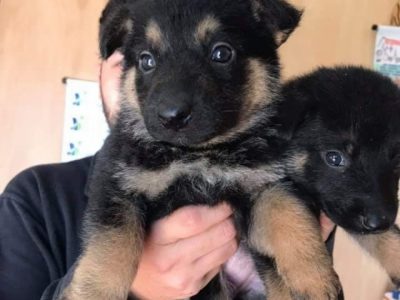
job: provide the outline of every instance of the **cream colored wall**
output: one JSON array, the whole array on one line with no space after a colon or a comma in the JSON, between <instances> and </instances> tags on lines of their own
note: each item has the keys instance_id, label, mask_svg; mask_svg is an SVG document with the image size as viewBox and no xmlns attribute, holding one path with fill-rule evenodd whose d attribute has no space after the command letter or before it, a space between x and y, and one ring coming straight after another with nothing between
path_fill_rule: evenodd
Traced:
<instances>
[{"instance_id":1,"label":"cream colored wall","mask_svg":"<svg viewBox=\"0 0 400 300\"><path fill-rule=\"evenodd\" d=\"M98 54L97 47L97 25L100 12L106 0L0 0L0 168L0 191L4 189L5 184L19 171L34 164L52 162L59 162L61 155L61 139L63 119L64 99L64 88L61 82L62 76L68 76L86 79L96 79Z\"/></svg>"},{"instance_id":2,"label":"cream colored wall","mask_svg":"<svg viewBox=\"0 0 400 300\"><path fill-rule=\"evenodd\" d=\"M106 0L0 0L0 158L0 191L11 177L24 168L39 163L56 162L60 160L62 126L64 102L64 91L60 78L67 76L88 79L97 79L97 19ZM288 77L308 71L316 66L349 63L371 66L375 33L370 29L372 24L387 24L396 0L292 0L293 3L305 9L302 25L281 49L284 77ZM382 290L386 284L386 279L379 270L367 257L361 255L354 245L339 231L335 257L336 265L345 288L346 300L374 300L381 299Z\"/></svg>"},{"instance_id":3,"label":"cream colored wall","mask_svg":"<svg viewBox=\"0 0 400 300\"><path fill-rule=\"evenodd\" d=\"M390 20L390 14L397 0L289 0L297 6L304 9L302 21L300 26L282 47L281 55L284 69L283 74L287 77L302 73L321 65L327 66L337 64L357 64L370 67L372 63L375 34L371 29L372 24L388 24Z\"/></svg>"}]
</instances>

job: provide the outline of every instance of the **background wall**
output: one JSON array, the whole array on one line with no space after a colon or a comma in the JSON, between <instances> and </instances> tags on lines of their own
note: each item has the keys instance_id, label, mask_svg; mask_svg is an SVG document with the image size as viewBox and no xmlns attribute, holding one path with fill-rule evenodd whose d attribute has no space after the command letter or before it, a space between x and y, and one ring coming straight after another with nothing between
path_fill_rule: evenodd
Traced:
<instances>
[{"instance_id":1,"label":"background wall","mask_svg":"<svg viewBox=\"0 0 400 300\"><path fill-rule=\"evenodd\" d=\"M60 161L64 103L64 87L61 82L62 77L67 76L96 80L97 76L98 53L97 48L97 27L99 15L106 1L102 0L0 0L0 158L0 191L5 185L18 171L35 164Z\"/></svg>"},{"instance_id":2,"label":"background wall","mask_svg":"<svg viewBox=\"0 0 400 300\"><path fill-rule=\"evenodd\" d=\"M370 29L373 24L389 24L391 13L397 0L377 0L373 1L357 0L333 0L329 1L311 0L289 0L299 8L304 8L303 18L300 26L282 47L281 55L284 68L283 73L285 77L300 74L321 65L348 64L357 64L367 66L372 66L375 32Z\"/></svg>"},{"instance_id":3,"label":"background wall","mask_svg":"<svg viewBox=\"0 0 400 300\"><path fill-rule=\"evenodd\" d=\"M100 11L107 0L0 0L0 158L0 191L16 173L31 165L59 161L61 152L61 139L64 102L64 89L60 79L65 76L96 80L97 76L98 53L97 48L97 27ZM388 24L391 12L396 0L333 0L329 1L313 0L292 0L294 4L305 9L302 25L281 49L285 78L308 71L316 66L348 63L371 66L375 34L371 29L372 24ZM340 230L338 234L335 255L336 267L340 274L348 300L375 300L380 299L387 280L380 270L365 255L361 255L356 246Z\"/></svg>"}]
</instances>

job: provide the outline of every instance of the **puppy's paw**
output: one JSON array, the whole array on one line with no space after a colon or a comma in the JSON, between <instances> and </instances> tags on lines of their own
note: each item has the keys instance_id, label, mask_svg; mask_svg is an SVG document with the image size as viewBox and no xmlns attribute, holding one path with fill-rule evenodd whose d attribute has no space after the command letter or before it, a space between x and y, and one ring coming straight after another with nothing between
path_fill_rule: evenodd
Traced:
<instances>
[{"instance_id":1,"label":"puppy's paw","mask_svg":"<svg viewBox=\"0 0 400 300\"><path fill-rule=\"evenodd\" d=\"M334 270L330 268L329 269L319 268L316 264L314 269L312 266L296 272L292 271L290 275L283 276L283 277L287 284L291 288L292 294L294 299L309 300L338 300L343 299L342 288L338 277Z\"/></svg>"},{"instance_id":2,"label":"puppy's paw","mask_svg":"<svg viewBox=\"0 0 400 300\"><path fill-rule=\"evenodd\" d=\"M400 287L400 253L398 249L400 248L400 231L397 225L393 225L388 231L379 234L361 235L352 235L355 239L360 245L365 250L380 263L383 268L384 268L394 284Z\"/></svg>"}]
</instances>

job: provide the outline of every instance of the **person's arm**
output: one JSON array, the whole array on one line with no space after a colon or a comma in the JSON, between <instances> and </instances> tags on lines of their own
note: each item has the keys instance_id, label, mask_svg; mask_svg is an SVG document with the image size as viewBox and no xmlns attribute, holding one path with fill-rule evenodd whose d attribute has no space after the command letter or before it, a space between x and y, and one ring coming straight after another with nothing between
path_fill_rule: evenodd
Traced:
<instances>
[{"instance_id":1,"label":"person's arm","mask_svg":"<svg viewBox=\"0 0 400 300\"><path fill-rule=\"evenodd\" d=\"M321 212L319 220L321 228L321 232L323 240L326 241L328 240L333 232L334 229L336 225L329 219L325 213Z\"/></svg>"},{"instance_id":2,"label":"person's arm","mask_svg":"<svg viewBox=\"0 0 400 300\"><path fill-rule=\"evenodd\" d=\"M190 206L179 210L167 217L155 223L146 242L145 249L138 272L131 290L142 299L179 299L186 298L195 294L202 288L216 275L220 268L237 250L237 244L235 238L235 230L230 219L231 211L227 205L222 205L216 208ZM238 284L243 288L247 288L244 284L257 272L254 266L240 270L230 264L229 269L237 275ZM330 236L335 226L333 222L322 212L320 218L322 238L326 241Z\"/></svg>"},{"instance_id":3,"label":"person's arm","mask_svg":"<svg viewBox=\"0 0 400 300\"><path fill-rule=\"evenodd\" d=\"M192 206L181 208L169 216L156 222L152 227L146 242L139 269L132 286L133 293L144 299L172 299L183 298L198 291L216 274L220 266L237 250L236 233L231 220L231 210L225 204L216 207ZM6 191L0 198L0 299L40 299L45 300L56 299L73 274L73 266L67 269L66 256L67 250L58 245L68 241L61 242L62 237L54 233L54 227L49 225L51 217L57 217L53 213L45 218L41 187L44 183L36 182L37 177L30 172L25 172L14 181L12 192ZM321 221L325 238L331 230L331 225Z\"/></svg>"},{"instance_id":4,"label":"person's arm","mask_svg":"<svg viewBox=\"0 0 400 300\"><path fill-rule=\"evenodd\" d=\"M46 265L46 254L49 250L46 241L46 233L38 220L40 217L36 215L34 211L30 211L30 207L25 205L23 201L14 195L4 195L0 197L0 299L8 299L21 300L30 298L33 299L39 299L50 280Z\"/></svg>"},{"instance_id":5,"label":"person's arm","mask_svg":"<svg viewBox=\"0 0 400 300\"><path fill-rule=\"evenodd\" d=\"M70 239L56 233L66 231L66 228L53 226L52 219L57 219L59 224L80 222L82 220L68 220L77 214L70 215L58 211L65 201L61 201L59 196L50 192L51 199L45 199L44 181L50 181L51 185L61 184L59 178L49 178L48 174L40 175L28 170L16 177L0 197L0 299L11 299L15 300L34 299L48 300L57 298L71 279L74 271L73 261L67 264L68 250ZM217 273L219 266L236 251L235 231L230 218L232 211L225 205L212 208L200 206L181 208L169 216L156 222L152 227L146 242L138 273L132 286L132 291L142 299L176 299L189 293L195 293ZM49 211L46 207L50 201L56 210ZM60 221L61 215L66 219Z\"/></svg>"},{"instance_id":6,"label":"person's arm","mask_svg":"<svg viewBox=\"0 0 400 300\"><path fill-rule=\"evenodd\" d=\"M59 204L56 189L47 189L46 181L57 185L58 180L48 176L41 176L54 168L50 167L39 167L26 170L14 178L0 197L0 299L22 300L27 299L52 299L59 287L63 287L63 282L68 279L68 273L67 266L73 258L74 247L78 248L78 242L68 239L70 244L65 248L65 237L67 230L74 231L74 222L66 225L62 216L68 214ZM60 235L60 224L65 224L61 231L64 235ZM74 195L73 190L69 194ZM53 188L53 184L48 185ZM48 201L50 197L52 201Z\"/></svg>"}]
</instances>

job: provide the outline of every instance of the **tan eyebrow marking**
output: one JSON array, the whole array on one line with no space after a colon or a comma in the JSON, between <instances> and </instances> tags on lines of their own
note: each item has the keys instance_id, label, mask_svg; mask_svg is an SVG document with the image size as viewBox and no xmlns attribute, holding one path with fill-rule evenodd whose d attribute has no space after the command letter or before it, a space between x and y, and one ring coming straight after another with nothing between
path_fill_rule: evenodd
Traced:
<instances>
[{"instance_id":1,"label":"tan eyebrow marking","mask_svg":"<svg viewBox=\"0 0 400 300\"><path fill-rule=\"evenodd\" d=\"M153 20L151 20L148 24L145 31L146 38L151 45L160 49L165 49L166 45L161 29L157 22Z\"/></svg>"},{"instance_id":2,"label":"tan eyebrow marking","mask_svg":"<svg viewBox=\"0 0 400 300\"><path fill-rule=\"evenodd\" d=\"M210 15L208 15L201 21L199 23L196 28L194 35L195 41L200 44L201 43L205 42L210 35L211 34L215 32L221 27L221 23L214 17Z\"/></svg>"}]
</instances>

